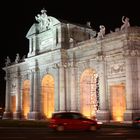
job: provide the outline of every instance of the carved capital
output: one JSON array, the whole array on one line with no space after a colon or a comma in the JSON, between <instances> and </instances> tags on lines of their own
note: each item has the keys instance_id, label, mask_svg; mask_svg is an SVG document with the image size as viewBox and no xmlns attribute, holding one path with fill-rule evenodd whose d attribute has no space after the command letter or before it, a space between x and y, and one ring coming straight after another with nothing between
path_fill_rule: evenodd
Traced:
<instances>
[{"instance_id":1,"label":"carved capital","mask_svg":"<svg viewBox=\"0 0 140 140\"><path fill-rule=\"evenodd\" d=\"M133 50L130 49L125 50L123 51L123 55L126 57L135 57L140 56L140 50L136 49L131 49Z\"/></svg>"},{"instance_id":2,"label":"carved capital","mask_svg":"<svg viewBox=\"0 0 140 140\"><path fill-rule=\"evenodd\" d=\"M6 81L10 80L10 78L6 76L5 75L4 80L6 80Z\"/></svg>"},{"instance_id":3,"label":"carved capital","mask_svg":"<svg viewBox=\"0 0 140 140\"><path fill-rule=\"evenodd\" d=\"M55 63L55 65L54 63L52 67L55 69L57 69L61 66L60 65L59 63Z\"/></svg>"},{"instance_id":4,"label":"carved capital","mask_svg":"<svg viewBox=\"0 0 140 140\"><path fill-rule=\"evenodd\" d=\"M98 61L105 61L105 54L101 51L99 52L98 53L96 59Z\"/></svg>"}]
</instances>

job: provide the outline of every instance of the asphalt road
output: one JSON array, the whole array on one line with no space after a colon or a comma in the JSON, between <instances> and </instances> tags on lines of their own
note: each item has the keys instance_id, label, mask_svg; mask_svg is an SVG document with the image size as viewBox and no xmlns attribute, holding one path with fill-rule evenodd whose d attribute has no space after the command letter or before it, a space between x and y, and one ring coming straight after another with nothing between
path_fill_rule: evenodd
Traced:
<instances>
[{"instance_id":1,"label":"asphalt road","mask_svg":"<svg viewBox=\"0 0 140 140\"><path fill-rule=\"evenodd\" d=\"M96 132L75 131L59 132L55 132L47 128L31 128L11 127L0 127L0 140L140 140L140 129L128 128L102 128Z\"/></svg>"}]
</instances>

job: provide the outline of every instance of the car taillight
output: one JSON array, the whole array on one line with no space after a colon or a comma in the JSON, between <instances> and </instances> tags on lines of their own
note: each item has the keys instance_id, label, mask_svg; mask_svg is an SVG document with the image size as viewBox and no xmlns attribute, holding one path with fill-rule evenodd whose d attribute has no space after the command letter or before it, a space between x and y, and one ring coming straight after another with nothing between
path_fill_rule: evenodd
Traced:
<instances>
[{"instance_id":1,"label":"car taillight","mask_svg":"<svg viewBox=\"0 0 140 140\"><path fill-rule=\"evenodd\" d=\"M133 122L137 123L140 123L140 120L136 120Z\"/></svg>"}]
</instances>

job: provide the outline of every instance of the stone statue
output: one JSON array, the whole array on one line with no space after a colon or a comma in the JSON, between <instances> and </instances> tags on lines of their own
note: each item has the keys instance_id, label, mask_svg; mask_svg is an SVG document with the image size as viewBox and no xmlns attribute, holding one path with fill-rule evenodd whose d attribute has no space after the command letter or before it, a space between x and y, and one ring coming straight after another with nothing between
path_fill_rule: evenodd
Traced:
<instances>
[{"instance_id":1,"label":"stone statue","mask_svg":"<svg viewBox=\"0 0 140 140\"><path fill-rule=\"evenodd\" d=\"M124 16L123 15L122 20L123 25L121 26L121 30L126 30L129 26L130 28L129 18Z\"/></svg>"},{"instance_id":2,"label":"stone statue","mask_svg":"<svg viewBox=\"0 0 140 140\"><path fill-rule=\"evenodd\" d=\"M26 57L26 55L23 55L22 59L20 60L24 61Z\"/></svg>"},{"instance_id":3,"label":"stone statue","mask_svg":"<svg viewBox=\"0 0 140 140\"><path fill-rule=\"evenodd\" d=\"M20 57L18 53L16 55L15 63L18 63L20 61Z\"/></svg>"},{"instance_id":4,"label":"stone statue","mask_svg":"<svg viewBox=\"0 0 140 140\"><path fill-rule=\"evenodd\" d=\"M7 56L5 64L7 66L11 64L11 60L10 60L9 56Z\"/></svg>"},{"instance_id":5,"label":"stone statue","mask_svg":"<svg viewBox=\"0 0 140 140\"><path fill-rule=\"evenodd\" d=\"M47 28L48 30L51 24L51 22L50 17L49 19L46 13L47 11L44 9L42 9L41 12L41 14L37 14L37 16L35 16L36 21L38 21L40 26L40 29L41 31L46 29Z\"/></svg>"},{"instance_id":6,"label":"stone statue","mask_svg":"<svg viewBox=\"0 0 140 140\"><path fill-rule=\"evenodd\" d=\"M71 37L69 38L70 48L74 47L74 39Z\"/></svg>"},{"instance_id":7,"label":"stone statue","mask_svg":"<svg viewBox=\"0 0 140 140\"><path fill-rule=\"evenodd\" d=\"M86 24L87 26L87 27L91 28L91 24L89 20Z\"/></svg>"},{"instance_id":8,"label":"stone statue","mask_svg":"<svg viewBox=\"0 0 140 140\"><path fill-rule=\"evenodd\" d=\"M98 31L97 39L101 39L104 38L105 32L105 26L104 25L100 25L99 27L100 29L99 33Z\"/></svg>"}]
</instances>

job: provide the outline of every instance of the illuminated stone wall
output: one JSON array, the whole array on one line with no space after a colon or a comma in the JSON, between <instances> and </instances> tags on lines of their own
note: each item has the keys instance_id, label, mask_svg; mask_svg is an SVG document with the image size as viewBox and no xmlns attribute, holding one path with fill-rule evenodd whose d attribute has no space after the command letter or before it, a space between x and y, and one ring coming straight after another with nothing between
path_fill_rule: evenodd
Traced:
<instances>
[{"instance_id":1,"label":"illuminated stone wall","mask_svg":"<svg viewBox=\"0 0 140 140\"><path fill-rule=\"evenodd\" d=\"M27 119L46 119L50 117L53 112L64 111L78 111L91 118L95 116L98 120L105 121L130 121L136 116L140 115L140 86L140 81L140 27L131 27L124 31L118 31L107 34L101 39L97 39L94 35L95 31L86 26L75 25L70 23L61 22L50 16L52 23L50 28L43 30L39 30L37 23L33 24L26 36L29 40L29 51L27 56L24 60L12 63L4 68L6 75L6 100L4 116L5 119L13 117L13 119L18 119L22 118ZM30 83L28 88L28 92L25 93L23 84L26 80ZM15 95L15 104L12 98ZM96 82L98 77L98 84ZM26 103L25 100L29 100Z\"/></svg>"}]
</instances>

